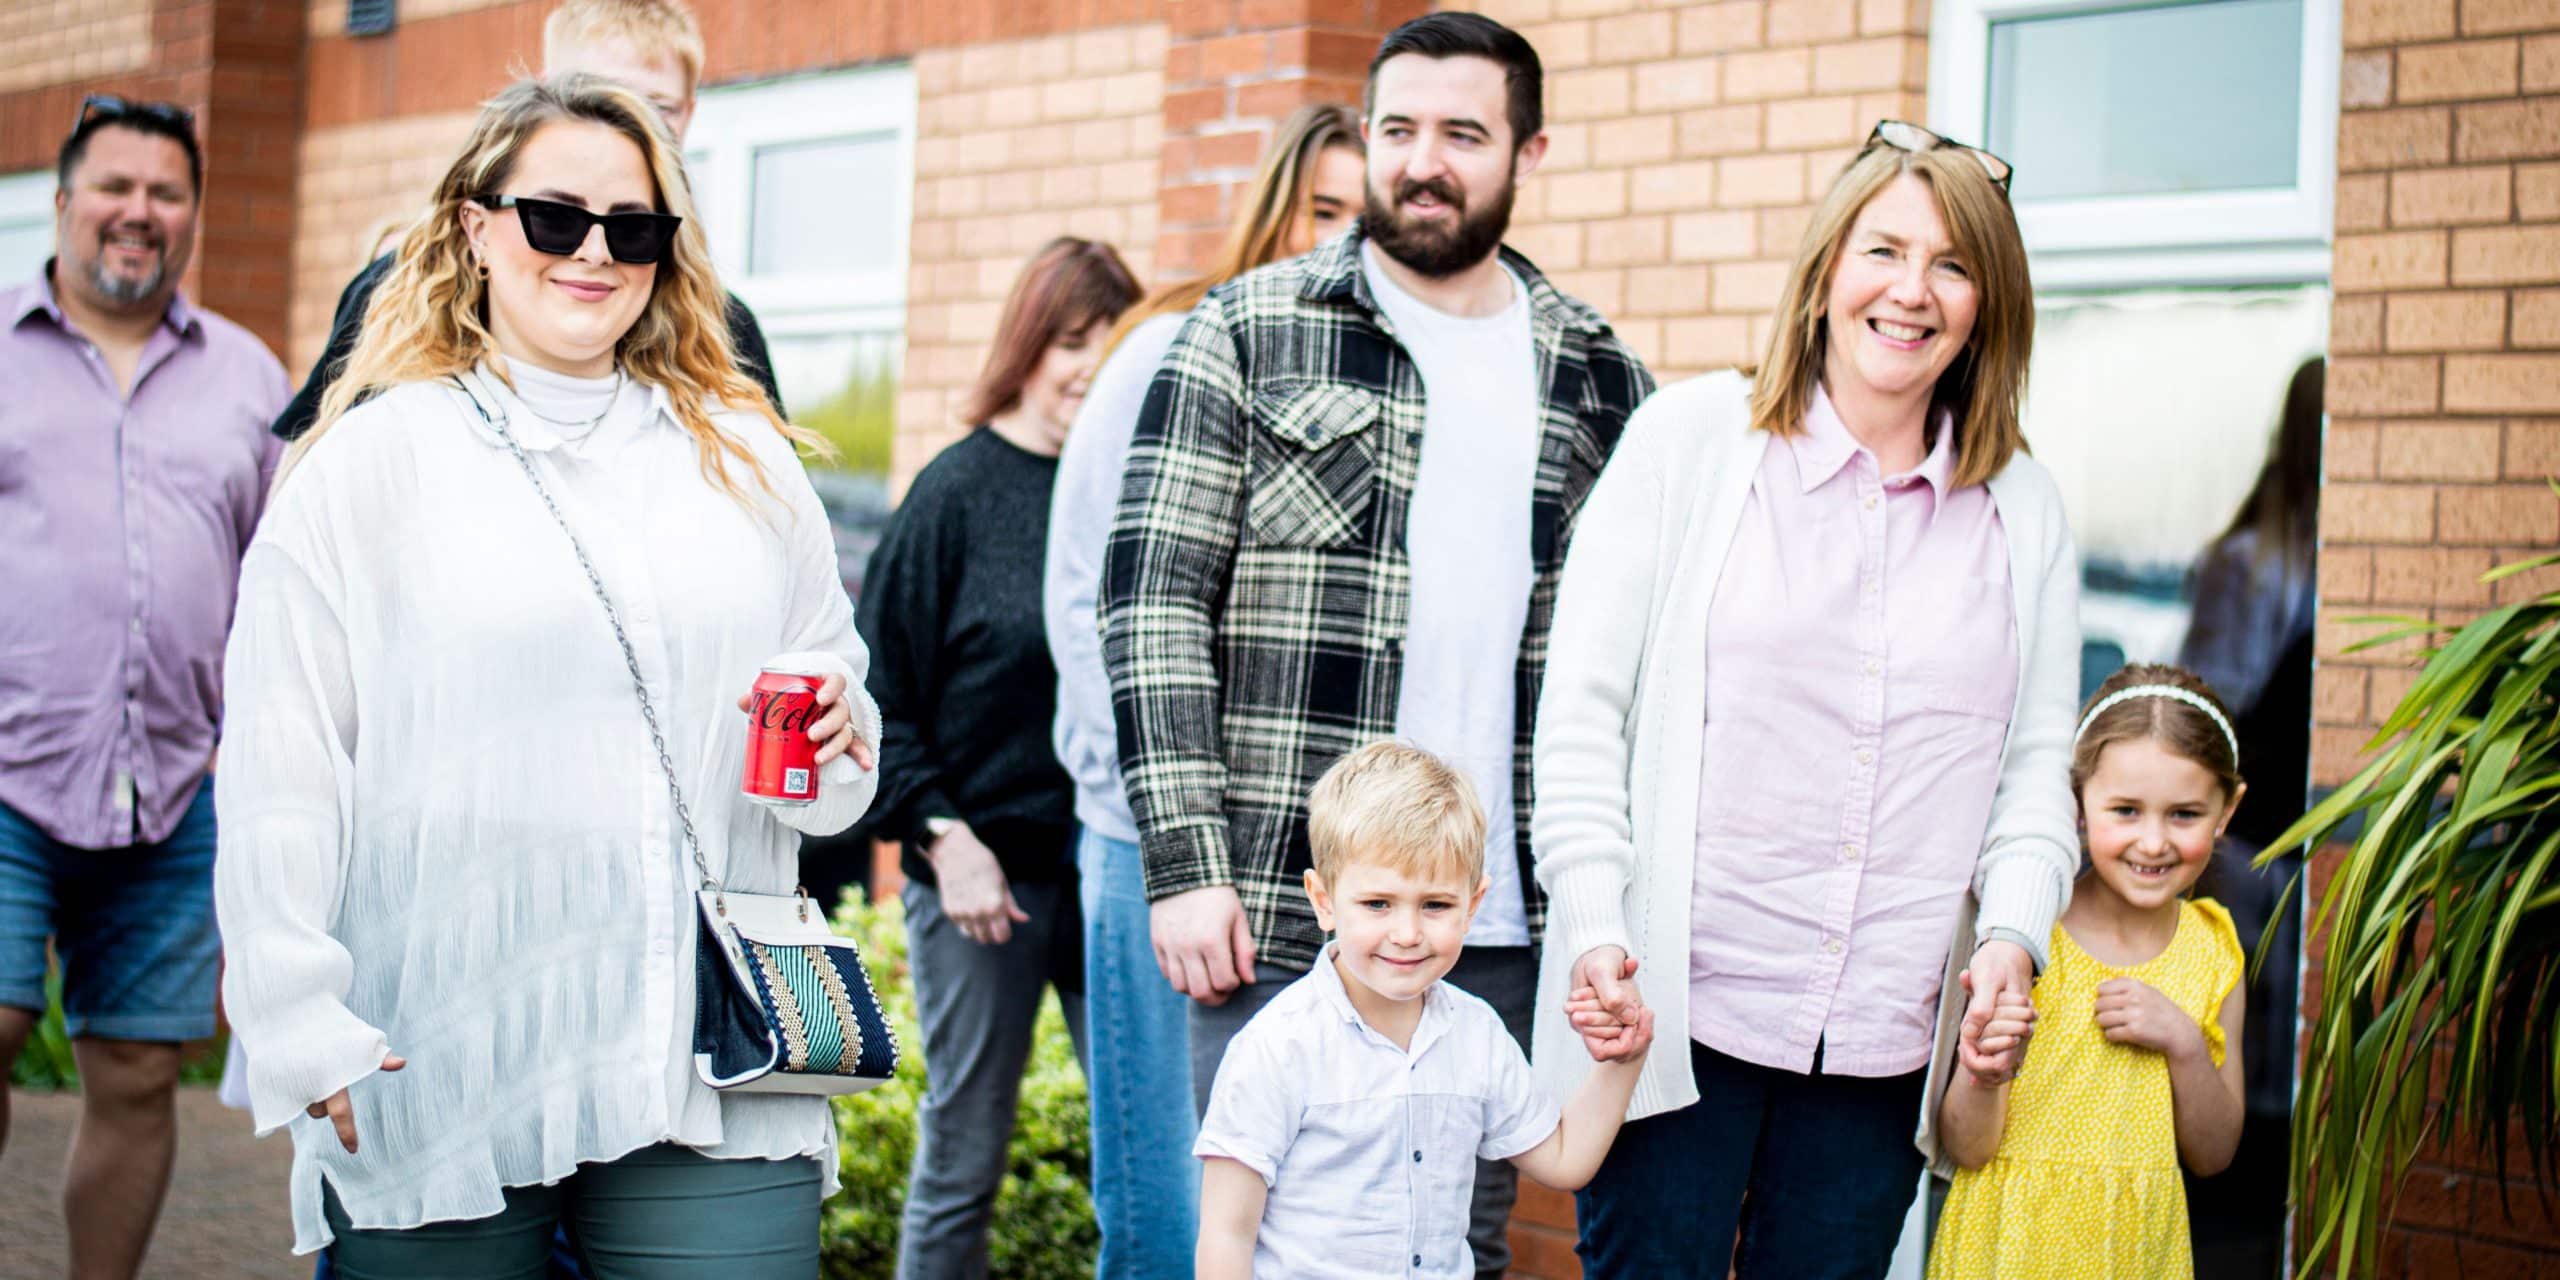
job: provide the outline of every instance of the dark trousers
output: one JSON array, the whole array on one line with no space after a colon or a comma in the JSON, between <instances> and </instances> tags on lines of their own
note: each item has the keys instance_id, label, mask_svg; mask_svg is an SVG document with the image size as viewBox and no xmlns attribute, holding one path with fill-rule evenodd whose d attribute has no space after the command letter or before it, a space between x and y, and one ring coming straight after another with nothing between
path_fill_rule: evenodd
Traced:
<instances>
[{"instance_id":1,"label":"dark trousers","mask_svg":"<svg viewBox=\"0 0 2560 1280\"><path fill-rule=\"evenodd\" d=\"M1625 1125L1593 1181L1577 1197L1581 1254L1588 1280L1723 1280L1730 1266L1742 1280L1880 1280L1890 1263L1923 1163L1912 1141L1925 1073L1882 1078L1820 1075L1820 1053L1809 1076L1750 1064L1692 1042L1689 1046L1700 1102Z\"/></svg>"}]
</instances>

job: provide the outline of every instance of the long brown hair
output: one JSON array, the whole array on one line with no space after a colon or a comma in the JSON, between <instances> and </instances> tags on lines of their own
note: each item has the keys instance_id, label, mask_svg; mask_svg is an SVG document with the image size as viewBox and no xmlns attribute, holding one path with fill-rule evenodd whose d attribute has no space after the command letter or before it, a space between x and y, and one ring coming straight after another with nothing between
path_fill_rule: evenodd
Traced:
<instances>
[{"instance_id":1,"label":"long brown hair","mask_svg":"<svg viewBox=\"0 0 2560 1280\"><path fill-rule=\"evenodd\" d=\"M1207 272L1158 290L1120 318L1106 347L1106 355L1139 325L1156 316L1191 310L1215 286L1286 256L1286 242L1308 209L1317 159L1329 148L1340 147L1365 154L1357 119L1351 107L1335 104L1306 104L1282 121L1260 162L1247 199L1240 208Z\"/></svg>"},{"instance_id":2,"label":"long brown hair","mask_svg":"<svg viewBox=\"0 0 2560 1280\"><path fill-rule=\"evenodd\" d=\"M2255 483L2221 538L2228 538L2245 530L2254 530L2253 561L2261 566L2280 561L2297 574L2309 572L2316 549L2321 447L2324 407L2325 358L2314 356L2300 365L2292 375L2275 438Z\"/></svg>"},{"instance_id":3,"label":"long brown hair","mask_svg":"<svg viewBox=\"0 0 2560 1280\"><path fill-rule=\"evenodd\" d=\"M383 390L463 373L498 350L489 327L487 285L474 269L460 211L466 203L509 182L522 149L541 128L560 121L587 121L607 126L637 145L656 184L659 210L683 218L674 242L658 263L653 287L640 315L616 345L616 358L636 382L664 389L679 423L694 439L704 478L742 503L745 497L728 464L739 461L768 494L771 483L747 446L716 427L709 415L721 407L757 414L798 445L825 453L823 438L781 421L758 385L740 372L730 342L725 297L692 206L680 154L664 132L658 113L626 88L590 74L520 80L487 102L463 150L436 186L426 211L402 238L394 264L374 294L344 371L324 396L314 425L288 452L278 474L277 485L349 409Z\"/></svg>"},{"instance_id":4,"label":"long brown hair","mask_svg":"<svg viewBox=\"0 0 2560 1280\"><path fill-rule=\"evenodd\" d=\"M1932 404L1952 414L1956 432L1955 486L1985 483L2025 447L2020 418L2034 327L2033 293L2022 239L2007 199L1979 162L1953 148L1919 152L1878 144L1849 162L1813 211L1785 283L1766 355L1754 377L1751 425L1781 437L1798 432L1824 376L1828 290L1842 247L1858 215L1879 192L1904 173L1914 175L1929 187L1961 261L1977 286L1980 307L1967 345L1937 381Z\"/></svg>"},{"instance_id":5,"label":"long brown hair","mask_svg":"<svg viewBox=\"0 0 2560 1280\"><path fill-rule=\"evenodd\" d=\"M1024 266L1008 293L986 361L961 408L962 421L978 426L1018 406L1025 386L1050 346L1064 336L1080 333L1095 322L1115 320L1139 298L1142 289L1117 252L1108 244L1064 235L1049 242Z\"/></svg>"}]
</instances>

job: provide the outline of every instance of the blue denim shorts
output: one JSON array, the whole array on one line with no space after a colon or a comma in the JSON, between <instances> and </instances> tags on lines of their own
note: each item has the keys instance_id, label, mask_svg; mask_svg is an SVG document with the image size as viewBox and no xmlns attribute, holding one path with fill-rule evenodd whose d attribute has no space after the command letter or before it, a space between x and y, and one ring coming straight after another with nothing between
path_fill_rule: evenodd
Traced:
<instances>
[{"instance_id":1,"label":"blue denim shorts","mask_svg":"<svg viewBox=\"0 0 2560 1280\"><path fill-rule=\"evenodd\" d=\"M63 968L63 1002L70 1036L175 1043L213 1034L220 949L211 894L216 835L212 785L208 778L167 840L106 850L84 850L57 841L10 807L0 804L0 1006L42 1010L48 937Z\"/></svg>"}]
</instances>

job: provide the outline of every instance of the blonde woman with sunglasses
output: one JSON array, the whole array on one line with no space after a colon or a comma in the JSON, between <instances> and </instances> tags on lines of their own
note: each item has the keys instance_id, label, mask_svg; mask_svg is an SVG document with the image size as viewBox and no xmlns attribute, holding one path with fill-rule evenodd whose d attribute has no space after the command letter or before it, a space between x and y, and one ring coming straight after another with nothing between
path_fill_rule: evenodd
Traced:
<instances>
[{"instance_id":1,"label":"blonde woman with sunglasses","mask_svg":"<svg viewBox=\"0 0 2560 1280\"><path fill-rule=\"evenodd\" d=\"M1534 752L1536 866L1552 902L1534 1060L1560 1090L1590 1064L1578 1043L1648 1008L1692 1043L1651 1054L1617 1145L1580 1199L1581 1253L1594 1277L1881 1277L1923 1166L1915 1141L1944 983L1969 993L1970 1064L1982 1080L2015 1071L2024 1039L1982 1037L1991 1009L2021 1004L2079 862L2066 767L2078 675L2077 563L2055 483L2026 453L2018 422L2033 327L2032 286L1999 159L1889 121L1837 177L1808 220L1757 375L1723 372L1662 389L1639 409L1586 506L1564 573ZM1977 926L1951 945L1970 893L1979 903Z\"/></svg>"},{"instance_id":2,"label":"blonde woman with sunglasses","mask_svg":"<svg viewBox=\"0 0 2560 1280\"><path fill-rule=\"evenodd\" d=\"M216 895L228 960L224 996L246 1056L256 1129L293 1131L296 1251L329 1247L340 1277L543 1276L555 1228L565 1221L593 1277L807 1277L815 1271L819 1200L836 1185L833 1128L821 1097L717 1094L695 1078L691 833L726 890L789 892L799 835L844 829L870 801L879 719L860 686L867 667L824 520L786 427L735 360L677 152L648 104L602 79L574 76L517 83L489 103L380 287L347 368L290 454L245 567L228 658ZM818 800L795 810L748 804L739 793L746 691L766 664L822 672Z\"/></svg>"}]
</instances>

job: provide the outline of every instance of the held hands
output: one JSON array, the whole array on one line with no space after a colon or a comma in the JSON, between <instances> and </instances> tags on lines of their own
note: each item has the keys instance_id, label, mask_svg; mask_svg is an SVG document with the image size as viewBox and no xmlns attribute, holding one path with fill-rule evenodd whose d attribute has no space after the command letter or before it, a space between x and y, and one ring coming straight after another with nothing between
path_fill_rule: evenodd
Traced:
<instances>
[{"instance_id":1,"label":"held hands","mask_svg":"<svg viewBox=\"0 0 2560 1280\"><path fill-rule=\"evenodd\" d=\"M2207 1047L2201 1025L2160 991L2137 979L2118 976L2099 985L2095 1000L2095 1021L2108 1041L2152 1049L2174 1060L2206 1053Z\"/></svg>"},{"instance_id":2,"label":"held hands","mask_svg":"<svg viewBox=\"0 0 2560 1280\"><path fill-rule=\"evenodd\" d=\"M2003 989L1986 1015L1978 1016L1969 1009L1961 1025L1957 1045L1958 1064L1969 1072L1975 1086L1989 1088L2006 1084L2018 1074L2036 1015L2032 1000L2025 992ZM1969 969L1958 976L1968 993L1974 990L1974 976Z\"/></svg>"},{"instance_id":3,"label":"held hands","mask_svg":"<svg viewBox=\"0 0 2560 1280\"><path fill-rule=\"evenodd\" d=\"M305 1109L308 1117L329 1119L342 1146L350 1155L358 1151L358 1136L347 1089L342 1088L321 1102L311 1104ZM405 1059L387 1052L380 1065L382 1072L397 1072L405 1066Z\"/></svg>"},{"instance_id":4,"label":"held hands","mask_svg":"<svg viewBox=\"0 0 2560 1280\"><path fill-rule=\"evenodd\" d=\"M1573 986L1565 1007L1574 1030L1583 1038L1586 1049L1596 1062L1633 1061L1647 1052L1653 1036L1653 1011L1643 1005L1641 995L1632 981L1639 963L1615 945L1605 945L1588 951L1572 968Z\"/></svg>"},{"instance_id":5,"label":"held hands","mask_svg":"<svg viewBox=\"0 0 2560 1280\"><path fill-rule=\"evenodd\" d=\"M1211 1007L1223 1004L1241 984L1254 982L1255 944L1238 894L1232 885L1211 885L1172 894L1154 901L1150 907L1150 930L1154 953L1161 972L1175 991Z\"/></svg>"},{"instance_id":6,"label":"held hands","mask_svg":"<svg viewBox=\"0 0 2560 1280\"><path fill-rule=\"evenodd\" d=\"M1007 943L1013 925L1031 919L1017 904L995 854L979 841L966 823L955 823L928 847L925 854L933 864L943 910L969 940L984 946Z\"/></svg>"},{"instance_id":7,"label":"held hands","mask_svg":"<svg viewBox=\"0 0 2560 1280\"><path fill-rule=\"evenodd\" d=\"M814 697L821 714L808 730L811 740L820 743L814 760L820 767L840 755L850 754L857 765L867 771L875 767L876 753L873 745L863 741L853 732L850 702L844 697L846 682L840 674L826 675ZM735 705L742 712L751 711L753 695L751 691L739 697Z\"/></svg>"},{"instance_id":8,"label":"held hands","mask_svg":"<svg viewBox=\"0 0 2560 1280\"><path fill-rule=\"evenodd\" d=\"M2023 1015L2027 1025L2013 1044L1990 1053L1984 1064L1989 1070L1975 1070L1977 1084L2000 1084L2017 1072L2032 1034L2034 1014L2032 1003L2033 961L2024 948L2011 941L1995 940L1979 944L1962 979L1969 997L1963 1020L1963 1039L1979 1041L2010 996L2025 1004Z\"/></svg>"}]
</instances>

